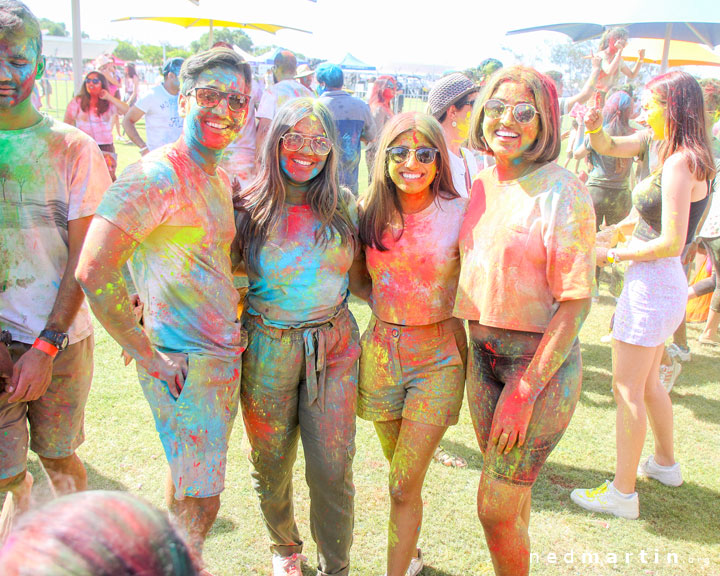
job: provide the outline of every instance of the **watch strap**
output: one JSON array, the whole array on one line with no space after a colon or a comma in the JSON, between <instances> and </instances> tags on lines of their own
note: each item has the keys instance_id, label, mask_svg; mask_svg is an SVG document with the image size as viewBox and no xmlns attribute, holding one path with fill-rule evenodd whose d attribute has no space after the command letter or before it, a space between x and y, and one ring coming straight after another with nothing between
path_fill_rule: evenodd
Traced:
<instances>
[{"instance_id":1,"label":"watch strap","mask_svg":"<svg viewBox=\"0 0 720 576\"><path fill-rule=\"evenodd\" d=\"M53 358L57 355L59 349L49 342L37 338L31 347L38 349Z\"/></svg>"}]
</instances>

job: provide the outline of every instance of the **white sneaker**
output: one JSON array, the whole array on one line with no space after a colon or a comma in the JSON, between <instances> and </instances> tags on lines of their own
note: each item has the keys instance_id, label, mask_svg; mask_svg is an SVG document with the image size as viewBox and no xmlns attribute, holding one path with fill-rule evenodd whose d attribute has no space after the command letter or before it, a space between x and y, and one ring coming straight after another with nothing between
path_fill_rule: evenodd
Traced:
<instances>
[{"instance_id":1,"label":"white sneaker","mask_svg":"<svg viewBox=\"0 0 720 576\"><path fill-rule=\"evenodd\" d=\"M576 489L572 491L570 496L572 501L588 511L612 514L619 517L630 519L637 519L639 515L639 501L637 491L628 496L621 493L614 487L612 482L606 480L604 484L594 489Z\"/></svg>"},{"instance_id":2,"label":"white sneaker","mask_svg":"<svg viewBox=\"0 0 720 576\"><path fill-rule=\"evenodd\" d=\"M307 561L307 557L299 553L295 553L290 556L281 556L274 554L272 559L273 569L273 576L302 576L301 563Z\"/></svg>"},{"instance_id":3,"label":"white sneaker","mask_svg":"<svg viewBox=\"0 0 720 576\"><path fill-rule=\"evenodd\" d=\"M600 338L600 342L605 344L606 343L611 343L612 341L612 333L608 333Z\"/></svg>"},{"instance_id":4,"label":"white sneaker","mask_svg":"<svg viewBox=\"0 0 720 576\"><path fill-rule=\"evenodd\" d=\"M675 343L671 343L666 349L667 353L671 358L676 359L681 362L689 362L691 359L691 354L689 346L684 348Z\"/></svg>"},{"instance_id":5,"label":"white sneaker","mask_svg":"<svg viewBox=\"0 0 720 576\"><path fill-rule=\"evenodd\" d=\"M682 369L682 365L677 360L673 359L672 361L672 365L668 366L661 363L659 374L660 384L665 388L668 393L670 393Z\"/></svg>"},{"instance_id":6,"label":"white sneaker","mask_svg":"<svg viewBox=\"0 0 720 576\"><path fill-rule=\"evenodd\" d=\"M652 454L647 459L638 466L638 475L655 479L668 486L679 487L683 482L680 464L676 462L673 466L663 466L656 463Z\"/></svg>"},{"instance_id":7,"label":"white sneaker","mask_svg":"<svg viewBox=\"0 0 720 576\"><path fill-rule=\"evenodd\" d=\"M422 552L418 548L418 556L411 559L409 566L406 572L405 576L418 576L421 572L424 566L423 558L422 557Z\"/></svg>"}]
</instances>

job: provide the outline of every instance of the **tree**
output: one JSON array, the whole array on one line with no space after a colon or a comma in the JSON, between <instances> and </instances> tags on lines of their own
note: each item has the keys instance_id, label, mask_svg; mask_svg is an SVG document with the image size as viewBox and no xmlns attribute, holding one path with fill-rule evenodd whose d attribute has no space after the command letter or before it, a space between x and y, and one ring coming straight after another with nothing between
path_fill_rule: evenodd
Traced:
<instances>
[{"instance_id":1,"label":"tree","mask_svg":"<svg viewBox=\"0 0 720 576\"><path fill-rule=\"evenodd\" d=\"M69 33L64 22L58 23L45 18L40 18L39 22L41 30L46 31L48 35L55 36L61 36L65 37L69 36Z\"/></svg>"},{"instance_id":2,"label":"tree","mask_svg":"<svg viewBox=\"0 0 720 576\"><path fill-rule=\"evenodd\" d=\"M214 42L223 41L237 46L244 51L251 52L253 43L249 36L243 31L239 29L223 28L213 30L213 38ZM209 47L209 32L205 32L198 40L191 43L190 47L191 53L196 53L205 50Z\"/></svg>"},{"instance_id":3,"label":"tree","mask_svg":"<svg viewBox=\"0 0 720 576\"><path fill-rule=\"evenodd\" d=\"M153 66L161 66L163 63L163 50L161 46L151 45L141 45L139 48L139 53L140 59L144 61L144 62Z\"/></svg>"},{"instance_id":4,"label":"tree","mask_svg":"<svg viewBox=\"0 0 720 576\"><path fill-rule=\"evenodd\" d=\"M179 47L170 47L166 49L166 59L168 60L172 58L178 57L186 59L193 54L193 53L185 48Z\"/></svg>"},{"instance_id":5,"label":"tree","mask_svg":"<svg viewBox=\"0 0 720 576\"><path fill-rule=\"evenodd\" d=\"M138 51L133 45L126 41L117 39L117 46L114 51L113 54L119 58L126 61L133 61L138 60L139 56Z\"/></svg>"},{"instance_id":6,"label":"tree","mask_svg":"<svg viewBox=\"0 0 720 576\"><path fill-rule=\"evenodd\" d=\"M567 93L573 94L580 90L591 73L591 62L589 57L593 52L597 50L597 43L593 41L578 42L576 43L568 40L564 42L555 44L551 48L551 53L550 58L551 62L559 67L558 71L563 74L563 83L566 89Z\"/></svg>"}]
</instances>

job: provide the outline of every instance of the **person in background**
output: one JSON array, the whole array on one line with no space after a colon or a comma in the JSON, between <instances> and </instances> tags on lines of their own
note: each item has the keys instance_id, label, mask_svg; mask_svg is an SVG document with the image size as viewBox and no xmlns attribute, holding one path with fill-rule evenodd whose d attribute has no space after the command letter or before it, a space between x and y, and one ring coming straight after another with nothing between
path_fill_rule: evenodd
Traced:
<instances>
[{"instance_id":1,"label":"person in background","mask_svg":"<svg viewBox=\"0 0 720 576\"><path fill-rule=\"evenodd\" d=\"M184 59L178 57L168 60L163 67L163 82L155 87L132 106L124 117L123 126L127 135L134 144L139 147L141 156L162 146L176 141L182 133L183 122L178 111L179 75ZM144 115L146 119L146 142L142 138L137 129L136 124Z\"/></svg>"},{"instance_id":2,"label":"person in background","mask_svg":"<svg viewBox=\"0 0 720 576\"><path fill-rule=\"evenodd\" d=\"M324 88L319 100L329 108L333 116L338 133L339 155L339 180L341 185L350 189L354 195L358 196L358 174L361 157L361 145L364 141L367 145L376 139L376 127L368 104L343 90L344 78L343 72L338 65L327 63L323 63L318 66L316 74L319 85Z\"/></svg>"},{"instance_id":3,"label":"person in background","mask_svg":"<svg viewBox=\"0 0 720 576\"><path fill-rule=\"evenodd\" d=\"M104 75L99 72L93 71L88 73L83 82L80 94L70 101L65 112L64 122L81 130L93 138L101 150L106 154L116 155L113 139L113 120L116 115L126 113L128 109L127 104L109 92L107 81ZM115 180L115 174L111 172L111 177Z\"/></svg>"},{"instance_id":4,"label":"person in background","mask_svg":"<svg viewBox=\"0 0 720 576\"><path fill-rule=\"evenodd\" d=\"M461 271L453 316L469 320L470 356L466 383L468 403L484 463L477 494L477 509L497 576L527 576L530 568L529 526L532 488L544 463L565 432L581 394L582 366L578 334L590 309L595 265L595 221L590 194L575 176L556 163L561 147L560 114L553 81L531 68L517 66L501 69L490 77L471 118L470 146L494 155L497 164L479 173L474 181L469 206L459 235Z\"/></svg>"},{"instance_id":5,"label":"person in background","mask_svg":"<svg viewBox=\"0 0 720 576\"><path fill-rule=\"evenodd\" d=\"M611 89L619 84L621 73L631 80L637 77L644 61L645 49L639 50L637 61L631 70L622 59L622 53L627 44L629 35L626 29L621 27L611 27L605 31L600 41L598 55L601 60L601 72L597 80L597 90L607 94Z\"/></svg>"},{"instance_id":6,"label":"person in background","mask_svg":"<svg viewBox=\"0 0 720 576\"><path fill-rule=\"evenodd\" d=\"M0 0L0 172L3 176L3 193L0 199L0 253L3 257L0 297L0 356L4 378L0 395L0 497L8 497L0 521L0 529L12 523L12 517L29 509L33 479L27 468L28 448L37 454L55 493L62 494L87 489L87 472L76 452L84 440L84 411L92 380L94 343L92 321L80 287L75 278L75 270L88 226L104 193L111 182L104 160L94 141L84 133L37 111L29 98L36 80L44 74L41 27L33 13L19 0Z\"/></svg>"},{"instance_id":7,"label":"person in background","mask_svg":"<svg viewBox=\"0 0 720 576\"><path fill-rule=\"evenodd\" d=\"M273 75L275 83L267 86L257 109L256 115L258 122L256 141L256 153L259 159L262 154L265 138L271 122L277 112L282 105L291 100L302 97L313 97L314 95L309 89L295 79L297 72L297 60L295 54L288 50L284 50L277 53L274 59Z\"/></svg>"},{"instance_id":8,"label":"person in background","mask_svg":"<svg viewBox=\"0 0 720 576\"><path fill-rule=\"evenodd\" d=\"M477 162L472 152L462 147L468 141L470 116L478 93L478 87L465 76L459 73L453 73L442 78L433 85L428 95L428 113L438 120L442 126L449 155L450 164L455 190L464 198L468 198L473 178L478 171Z\"/></svg>"},{"instance_id":9,"label":"person in background","mask_svg":"<svg viewBox=\"0 0 720 576\"><path fill-rule=\"evenodd\" d=\"M380 77L373 83L368 102L375 125L376 134L380 133L387 122L395 113L393 106L397 88L397 80L392 76L385 75ZM367 145L365 155L368 174L368 182L370 182L372 177L375 154L377 153L376 142L371 142Z\"/></svg>"},{"instance_id":10,"label":"person in background","mask_svg":"<svg viewBox=\"0 0 720 576\"><path fill-rule=\"evenodd\" d=\"M114 97L122 100L122 79L121 74L117 69L113 55L103 54L95 60L94 64L96 69L104 75L108 84L107 91ZM123 137L118 115L112 119L112 124L119 139Z\"/></svg>"},{"instance_id":11,"label":"person in background","mask_svg":"<svg viewBox=\"0 0 720 576\"><path fill-rule=\"evenodd\" d=\"M614 479L592 489L574 489L571 494L572 501L585 509L631 519L639 517L639 499L635 489L637 475L653 478L668 486L680 486L683 481L680 465L674 460L673 411L669 391L660 383L659 368L665 348L664 343L684 320L688 287L680 256L691 238L707 204L710 180L715 176L715 165L707 136L703 94L698 82L686 72L673 71L650 80L643 101L652 138L662 142L657 168L633 190L632 197L635 216L605 230L611 241L597 246L598 265L628 261L624 285L616 310L613 331L613 390L617 406L616 431L617 460ZM585 122L592 146L599 154L632 158L648 147L648 132L612 137L603 130L601 111L594 107L586 115ZM655 453L641 462L648 418L654 435ZM628 236L632 227L632 239L626 247L616 247L619 230Z\"/></svg>"},{"instance_id":12,"label":"person in background","mask_svg":"<svg viewBox=\"0 0 720 576\"><path fill-rule=\"evenodd\" d=\"M30 573L37 576L176 576L197 576L197 572L187 546L166 515L143 500L125 492L105 491L89 491L61 497L29 513L20 520L0 550L0 572L5 576L23 576Z\"/></svg>"},{"instance_id":13,"label":"person in background","mask_svg":"<svg viewBox=\"0 0 720 576\"><path fill-rule=\"evenodd\" d=\"M134 63L127 63L125 67L125 95L124 100L129 107L133 106L137 100L139 93L140 78L137 73L136 68Z\"/></svg>"},{"instance_id":14,"label":"person in background","mask_svg":"<svg viewBox=\"0 0 720 576\"><path fill-rule=\"evenodd\" d=\"M310 68L307 64L303 64L298 67L296 72L295 79L299 81L303 86L312 91L313 82L315 75L315 71Z\"/></svg>"},{"instance_id":15,"label":"person in background","mask_svg":"<svg viewBox=\"0 0 720 576\"><path fill-rule=\"evenodd\" d=\"M595 92L598 79L601 73L601 60L600 56L591 54L591 73L584 84L582 89L576 95L565 97L563 96L564 88L563 77L562 73L552 70L545 73L554 82L558 96L559 105L561 116L569 114L577 104L585 104Z\"/></svg>"}]
</instances>

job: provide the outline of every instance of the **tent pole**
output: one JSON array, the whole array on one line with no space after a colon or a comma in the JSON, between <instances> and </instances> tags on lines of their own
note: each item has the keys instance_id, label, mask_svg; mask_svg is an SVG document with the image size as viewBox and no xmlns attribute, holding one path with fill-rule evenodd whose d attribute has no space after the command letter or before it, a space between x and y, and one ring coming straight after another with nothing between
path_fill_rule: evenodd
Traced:
<instances>
[{"instance_id":1,"label":"tent pole","mask_svg":"<svg viewBox=\"0 0 720 576\"><path fill-rule=\"evenodd\" d=\"M666 30L663 47L663 51L661 65L661 75L667 71L668 67L669 52L673 25L672 23L667 23Z\"/></svg>"},{"instance_id":2,"label":"tent pole","mask_svg":"<svg viewBox=\"0 0 720 576\"><path fill-rule=\"evenodd\" d=\"M208 48L212 48L214 41L213 25L213 21L211 18L209 21L209 44Z\"/></svg>"},{"instance_id":3,"label":"tent pole","mask_svg":"<svg viewBox=\"0 0 720 576\"><path fill-rule=\"evenodd\" d=\"M73 63L73 74L74 94L78 93L82 85L83 77L82 50L82 35L80 17L80 0L71 0L72 22Z\"/></svg>"}]
</instances>

